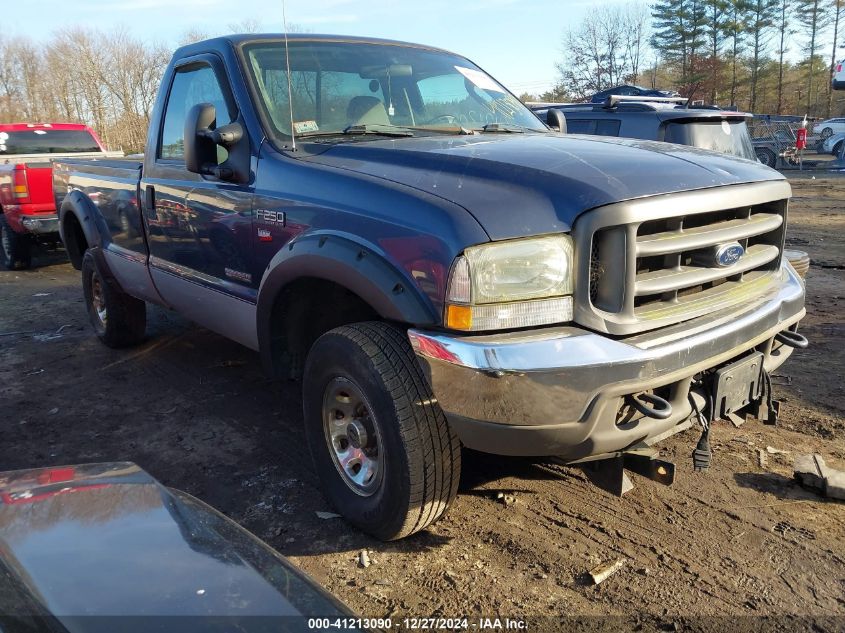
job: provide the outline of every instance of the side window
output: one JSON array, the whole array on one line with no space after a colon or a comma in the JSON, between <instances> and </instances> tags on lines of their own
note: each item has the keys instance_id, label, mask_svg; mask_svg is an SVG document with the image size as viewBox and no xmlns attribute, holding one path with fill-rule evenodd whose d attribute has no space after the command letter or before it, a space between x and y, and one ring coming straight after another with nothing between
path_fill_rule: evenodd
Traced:
<instances>
[{"instance_id":1,"label":"side window","mask_svg":"<svg viewBox=\"0 0 845 633\"><path fill-rule=\"evenodd\" d=\"M567 116L567 132L571 134L595 134L596 124L596 120L585 120L571 119Z\"/></svg>"},{"instance_id":2,"label":"side window","mask_svg":"<svg viewBox=\"0 0 845 633\"><path fill-rule=\"evenodd\" d=\"M216 74L210 66L202 65L177 72L172 83L165 112L158 158L169 159L182 159L184 155L184 129L187 113L195 105L201 103L210 103L215 106L218 126L231 122L234 114L230 109L225 98ZM221 147L218 151L218 164L226 160L227 154Z\"/></svg>"},{"instance_id":3,"label":"side window","mask_svg":"<svg viewBox=\"0 0 845 633\"><path fill-rule=\"evenodd\" d=\"M620 128L620 120L608 120L600 120L596 121L596 128L594 134L602 136L618 136Z\"/></svg>"}]
</instances>

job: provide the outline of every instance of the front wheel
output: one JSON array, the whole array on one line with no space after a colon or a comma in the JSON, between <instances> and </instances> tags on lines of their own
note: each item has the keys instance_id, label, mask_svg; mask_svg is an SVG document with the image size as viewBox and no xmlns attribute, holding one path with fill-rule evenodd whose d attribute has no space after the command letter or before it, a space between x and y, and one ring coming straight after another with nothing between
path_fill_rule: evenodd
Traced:
<instances>
[{"instance_id":1,"label":"front wheel","mask_svg":"<svg viewBox=\"0 0 845 633\"><path fill-rule=\"evenodd\" d=\"M830 137L833 133L833 129L829 127L825 127L825 128L821 130L820 136L822 139L826 139Z\"/></svg>"},{"instance_id":2,"label":"front wheel","mask_svg":"<svg viewBox=\"0 0 845 633\"><path fill-rule=\"evenodd\" d=\"M381 322L367 322L337 328L319 337L309 352L304 373L303 400L306 437L327 498L337 510L358 528L382 540L399 539L423 529L442 516L457 494L461 463L460 443L434 398L403 330Z\"/></svg>"},{"instance_id":3,"label":"front wheel","mask_svg":"<svg viewBox=\"0 0 845 633\"><path fill-rule=\"evenodd\" d=\"M0 266L5 269L10 270L17 270L26 269L31 266L31 255L32 239L30 235L20 234L14 231L9 225L5 215L0 214Z\"/></svg>"},{"instance_id":4,"label":"front wheel","mask_svg":"<svg viewBox=\"0 0 845 633\"><path fill-rule=\"evenodd\" d=\"M83 293L90 320L99 339L108 347L121 348L135 345L143 341L146 328L146 306L144 302L125 293L105 275L92 251L88 250L83 257L82 268Z\"/></svg>"}]
</instances>

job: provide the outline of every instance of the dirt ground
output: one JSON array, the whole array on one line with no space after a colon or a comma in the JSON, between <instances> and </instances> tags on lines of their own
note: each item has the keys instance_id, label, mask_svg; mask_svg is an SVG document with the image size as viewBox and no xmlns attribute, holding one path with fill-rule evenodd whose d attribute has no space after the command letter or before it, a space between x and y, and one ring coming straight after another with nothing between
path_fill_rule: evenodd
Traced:
<instances>
[{"instance_id":1,"label":"dirt ground","mask_svg":"<svg viewBox=\"0 0 845 633\"><path fill-rule=\"evenodd\" d=\"M271 383L262 376L258 355L158 308L149 309L149 341L132 351L111 351L96 341L84 311L79 276L60 254L42 254L34 271L0 273L0 470L99 461L132 460L169 486L185 490L216 507L270 543L362 615L399 617L460 616L619 616L628 628L650 622L670 630L714 616L729 616L731 625L766 615L781 618L787 631L799 622L782 616L830 616L814 630L845 630L845 503L826 502L792 482L791 459L798 452L817 451L834 467L845 469L845 177L795 175L788 242L814 258L808 278L808 315L801 326L812 347L793 356L774 378L783 407L778 428L749 422L738 429L722 422L713 429L714 463L708 473L693 473L690 455L698 436L690 430L663 444L665 458L677 462L677 482L669 488L634 475L635 489L619 499L591 485L582 469L542 461L493 457L466 452L460 495L446 517L425 532L397 543L383 544L365 536L337 518L319 519L315 512L331 510L321 496L304 444L298 385ZM597 564L624 558L624 568L598 587L587 582L585 573ZM790 452L768 455L765 465L758 463L758 450L769 447ZM359 551L368 549L374 564L364 569L357 565ZM516 504L505 506L496 493L515 494ZM536 630L546 629L554 620L537 620Z\"/></svg>"}]
</instances>

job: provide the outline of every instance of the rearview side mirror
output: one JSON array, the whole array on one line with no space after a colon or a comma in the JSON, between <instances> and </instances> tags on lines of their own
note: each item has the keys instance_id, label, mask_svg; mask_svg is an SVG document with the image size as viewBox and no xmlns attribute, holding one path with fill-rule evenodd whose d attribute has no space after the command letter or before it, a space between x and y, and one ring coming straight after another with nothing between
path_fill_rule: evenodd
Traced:
<instances>
[{"instance_id":1,"label":"rearview side mirror","mask_svg":"<svg viewBox=\"0 0 845 633\"><path fill-rule=\"evenodd\" d=\"M565 116L559 109L550 107L547 112L547 123L551 128L563 133L567 133L567 126Z\"/></svg>"},{"instance_id":2,"label":"rearview side mirror","mask_svg":"<svg viewBox=\"0 0 845 633\"><path fill-rule=\"evenodd\" d=\"M192 107L187 114L184 132L184 155L186 167L188 171L199 174L208 173L208 169L217 164L217 151L216 144L208 133L214 127L216 120L216 111L215 106L209 103L201 103Z\"/></svg>"}]
</instances>

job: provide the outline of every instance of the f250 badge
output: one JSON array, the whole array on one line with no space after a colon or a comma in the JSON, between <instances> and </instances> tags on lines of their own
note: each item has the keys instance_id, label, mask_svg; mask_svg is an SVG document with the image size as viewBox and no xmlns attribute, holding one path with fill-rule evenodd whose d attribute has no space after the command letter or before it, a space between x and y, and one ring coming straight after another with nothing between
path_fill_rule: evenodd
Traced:
<instances>
[{"instance_id":1,"label":"f250 badge","mask_svg":"<svg viewBox=\"0 0 845 633\"><path fill-rule=\"evenodd\" d=\"M256 219L261 222L278 226L284 226L286 221L286 214L282 211L275 211L263 209L256 209Z\"/></svg>"}]
</instances>

